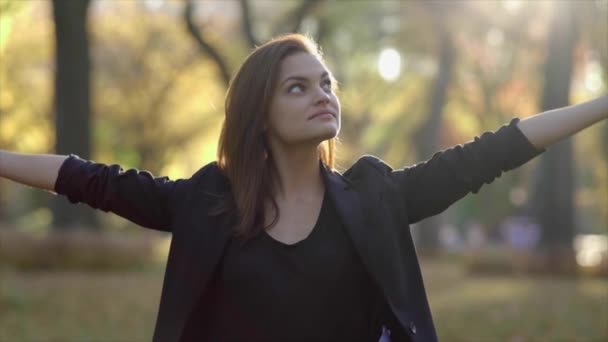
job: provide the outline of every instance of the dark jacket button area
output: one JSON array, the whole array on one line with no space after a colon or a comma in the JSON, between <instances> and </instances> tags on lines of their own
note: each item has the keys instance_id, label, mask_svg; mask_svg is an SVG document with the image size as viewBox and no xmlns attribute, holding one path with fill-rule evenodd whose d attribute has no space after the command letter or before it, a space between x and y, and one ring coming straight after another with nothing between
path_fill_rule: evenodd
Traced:
<instances>
[{"instance_id":1,"label":"dark jacket button area","mask_svg":"<svg viewBox=\"0 0 608 342\"><path fill-rule=\"evenodd\" d=\"M412 322L410 322L409 327L410 332L415 335L417 330L416 327L416 325Z\"/></svg>"}]
</instances>

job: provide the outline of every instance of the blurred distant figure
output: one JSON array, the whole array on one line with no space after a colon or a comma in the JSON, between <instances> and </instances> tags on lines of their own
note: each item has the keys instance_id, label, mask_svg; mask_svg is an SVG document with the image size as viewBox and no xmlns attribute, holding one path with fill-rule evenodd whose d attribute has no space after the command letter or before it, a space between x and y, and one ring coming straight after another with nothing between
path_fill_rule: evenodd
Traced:
<instances>
[{"instance_id":1,"label":"blurred distant figure","mask_svg":"<svg viewBox=\"0 0 608 342\"><path fill-rule=\"evenodd\" d=\"M487 238L486 233L484 227L481 223L473 221L474 222L469 223L466 232L466 242L468 247L475 249L483 247L487 242Z\"/></svg>"},{"instance_id":2,"label":"blurred distant figure","mask_svg":"<svg viewBox=\"0 0 608 342\"><path fill-rule=\"evenodd\" d=\"M462 250L464 245L463 238L461 234L457 228L453 225L446 224L441 226L439 232L439 241L442 247L448 251L453 252Z\"/></svg>"},{"instance_id":3,"label":"blurred distant figure","mask_svg":"<svg viewBox=\"0 0 608 342\"><path fill-rule=\"evenodd\" d=\"M523 214L517 214L506 218L500 226L500 232L503 239L509 246L517 250L531 250L535 249L540 238L540 227L531 217Z\"/></svg>"}]
</instances>

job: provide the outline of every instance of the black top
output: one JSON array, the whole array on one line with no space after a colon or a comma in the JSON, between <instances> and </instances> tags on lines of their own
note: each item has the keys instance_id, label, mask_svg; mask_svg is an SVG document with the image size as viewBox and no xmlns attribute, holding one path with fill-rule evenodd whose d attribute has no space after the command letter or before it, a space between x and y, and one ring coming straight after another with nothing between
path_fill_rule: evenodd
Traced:
<instances>
[{"instance_id":1,"label":"black top","mask_svg":"<svg viewBox=\"0 0 608 342\"><path fill-rule=\"evenodd\" d=\"M277 241L265 232L248 241L232 239L227 249L218 277L218 289L215 293L215 317L206 318L196 313L202 309L200 302L186 325L182 340L240 341L378 341L381 334L380 305L379 294L362 264L341 224L336 212L326 194L318 219L310 235L305 239L290 245ZM210 330L211 334L206 336L197 335L197 330ZM213 322L201 322L210 318Z\"/></svg>"}]
</instances>

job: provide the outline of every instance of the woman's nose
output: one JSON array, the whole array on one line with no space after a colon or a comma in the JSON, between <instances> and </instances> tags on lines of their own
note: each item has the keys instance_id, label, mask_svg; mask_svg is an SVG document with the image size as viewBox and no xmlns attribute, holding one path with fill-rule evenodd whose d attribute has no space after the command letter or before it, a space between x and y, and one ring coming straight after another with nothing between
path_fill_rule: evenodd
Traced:
<instances>
[{"instance_id":1,"label":"woman's nose","mask_svg":"<svg viewBox=\"0 0 608 342\"><path fill-rule=\"evenodd\" d=\"M322 87L318 87L316 97L316 101L314 101L318 104L325 103L329 103L330 99L331 98L329 93Z\"/></svg>"}]
</instances>

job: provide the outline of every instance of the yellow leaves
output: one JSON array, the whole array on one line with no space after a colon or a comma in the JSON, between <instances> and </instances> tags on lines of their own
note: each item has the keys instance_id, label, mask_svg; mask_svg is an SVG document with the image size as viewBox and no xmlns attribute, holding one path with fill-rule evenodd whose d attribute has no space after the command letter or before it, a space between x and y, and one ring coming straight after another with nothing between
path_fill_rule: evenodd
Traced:
<instances>
[{"instance_id":1,"label":"yellow leaves","mask_svg":"<svg viewBox=\"0 0 608 342\"><path fill-rule=\"evenodd\" d=\"M50 138L51 137L50 133L51 129L48 125L43 123L36 125L27 124L31 122L28 117L20 117L3 119L0 128L0 143L6 140L7 148L15 149L22 152L40 153L49 152L52 146Z\"/></svg>"},{"instance_id":2,"label":"yellow leaves","mask_svg":"<svg viewBox=\"0 0 608 342\"><path fill-rule=\"evenodd\" d=\"M3 50L3 48L6 42L7 38L11 31L13 20L11 17L5 18L4 16L0 16L0 58L1 58Z\"/></svg>"},{"instance_id":3,"label":"yellow leaves","mask_svg":"<svg viewBox=\"0 0 608 342\"><path fill-rule=\"evenodd\" d=\"M52 80L51 75L52 60L50 52L52 31L47 28L50 22L43 12L45 3L41 2L18 2L23 4L13 7L9 13L2 11L0 19L0 144L5 148L17 149L22 152L49 152L52 148L51 108ZM13 3L3 2L2 5ZM4 30L9 26L11 30Z\"/></svg>"},{"instance_id":4,"label":"yellow leaves","mask_svg":"<svg viewBox=\"0 0 608 342\"><path fill-rule=\"evenodd\" d=\"M161 171L162 174L174 179L185 178L190 176L203 166L217 159L216 154L218 145L219 125L218 125L217 129L212 129L206 134L201 133L201 135L191 141L183 152L171 160L167 164Z\"/></svg>"},{"instance_id":5,"label":"yellow leaves","mask_svg":"<svg viewBox=\"0 0 608 342\"><path fill-rule=\"evenodd\" d=\"M450 145L463 143L470 140L481 132L483 131L478 118L476 116L470 109L454 103L449 103L446 107L444 114L445 117L443 121L444 125L444 131L450 131L454 137Z\"/></svg>"},{"instance_id":6,"label":"yellow leaves","mask_svg":"<svg viewBox=\"0 0 608 342\"><path fill-rule=\"evenodd\" d=\"M14 94L6 89L0 88L0 110L4 110L13 106L14 104Z\"/></svg>"},{"instance_id":7,"label":"yellow leaves","mask_svg":"<svg viewBox=\"0 0 608 342\"><path fill-rule=\"evenodd\" d=\"M0 3L0 59L3 55L3 47L4 47L8 38L11 34L13 28L13 24L16 19L22 19L24 12L27 14L27 10L24 9L30 9L32 2L30 1L10 0L1 0Z\"/></svg>"},{"instance_id":8,"label":"yellow leaves","mask_svg":"<svg viewBox=\"0 0 608 342\"><path fill-rule=\"evenodd\" d=\"M141 163L135 166L147 168L157 174L168 174L174 178L187 176L201 166L201 154L215 156L215 147L212 152L201 152L200 145L209 146L208 141L217 140L219 133L218 123L223 117L223 100L225 89L219 78L215 64L202 55L183 27L183 18L171 10L147 11L134 2L109 2L92 16L90 24L93 39L94 75L94 110L97 126L114 132L112 141L107 139L108 134L98 134L99 152L114 160L121 156L137 154ZM219 47L222 52L227 46L225 39ZM181 2L177 8L173 3L169 7L176 9L181 8Z\"/></svg>"}]
</instances>

